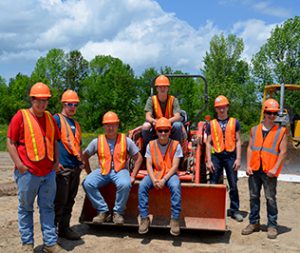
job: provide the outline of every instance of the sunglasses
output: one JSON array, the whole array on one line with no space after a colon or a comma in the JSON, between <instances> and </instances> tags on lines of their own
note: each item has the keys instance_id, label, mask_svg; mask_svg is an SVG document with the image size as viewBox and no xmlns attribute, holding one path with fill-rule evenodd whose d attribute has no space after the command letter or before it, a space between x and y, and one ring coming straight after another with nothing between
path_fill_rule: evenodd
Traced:
<instances>
[{"instance_id":1,"label":"sunglasses","mask_svg":"<svg viewBox=\"0 0 300 253\"><path fill-rule=\"evenodd\" d=\"M67 106L72 107L77 107L78 105L78 103L65 103Z\"/></svg>"},{"instance_id":2,"label":"sunglasses","mask_svg":"<svg viewBox=\"0 0 300 253\"><path fill-rule=\"evenodd\" d=\"M276 112L265 111L266 114L269 115L273 115L277 116L279 114Z\"/></svg>"},{"instance_id":3,"label":"sunglasses","mask_svg":"<svg viewBox=\"0 0 300 253\"><path fill-rule=\"evenodd\" d=\"M159 133L169 133L170 130L168 129L161 129L157 130Z\"/></svg>"}]
</instances>

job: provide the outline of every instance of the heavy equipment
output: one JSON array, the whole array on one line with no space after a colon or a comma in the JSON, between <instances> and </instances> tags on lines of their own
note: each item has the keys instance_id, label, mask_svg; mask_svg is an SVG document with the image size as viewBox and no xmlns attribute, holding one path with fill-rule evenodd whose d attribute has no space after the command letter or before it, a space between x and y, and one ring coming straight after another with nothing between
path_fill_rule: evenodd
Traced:
<instances>
[{"instance_id":1,"label":"heavy equipment","mask_svg":"<svg viewBox=\"0 0 300 253\"><path fill-rule=\"evenodd\" d=\"M205 129L208 123L207 120L199 121L200 114L205 111L208 102L207 85L206 79L201 75L188 75L166 74L171 81L176 78L192 78L202 80L204 84L204 94L203 99L205 103L197 115L194 124L188 121L187 115L185 111L181 112L182 122L185 128L186 136L181 142L184 152L184 158L182 159L178 173L181 181L182 193L182 210L180 220L180 225L181 229L211 230L218 231L226 231L226 185L222 184L214 185L207 183L207 175L205 163L205 144L206 138ZM152 189L149 193L149 211L151 218L151 223L150 227L157 227L168 228L170 221L170 195L168 187L163 187L165 188L160 190ZM136 178L137 179L132 187L124 216L125 222L124 226L138 226L138 190L139 182L147 173L144 162ZM94 216L96 216L96 212L86 196L80 218L80 222L91 224ZM116 189L112 183L99 189L108 204L111 211L114 205ZM137 145L142 151L143 143L141 132L142 126L138 126L136 129L130 130L128 135ZM128 160L128 169L132 168L132 160ZM151 94L152 96L155 77L151 84ZM103 225L109 225L114 223L108 222Z\"/></svg>"}]
</instances>

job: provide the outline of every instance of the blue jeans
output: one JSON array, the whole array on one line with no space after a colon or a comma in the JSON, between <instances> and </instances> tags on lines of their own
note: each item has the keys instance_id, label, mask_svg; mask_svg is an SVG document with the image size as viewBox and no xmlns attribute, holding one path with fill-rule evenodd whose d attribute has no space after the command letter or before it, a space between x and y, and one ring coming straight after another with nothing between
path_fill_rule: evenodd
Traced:
<instances>
[{"instance_id":1,"label":"blue jeans","mask_svg":"<svg viewBox=\"0 0 300 253\"><path fill-rule=\"evenodd\" d=\"M57 240L56 229L54 223L55 214L54 207L54 202L56 191L55 171L51 171L48 175L44 176L36 176L28 171L22 174L17 170L14 171L15 178L18 188L18 201L19 199L18 213L19 231L21 236L21 240L23 244L34 244L34 228L33 217L34 207L33 207L36 196L39 209L40 217L41 228L43 237L43 241L46 246L51 246L56 244Z\"/></svg>"},{"instance_id":2,"label":"blue jeans","mask_svg":"<svg viewBox=\"0 0 300 253\"><path fill-rule=\"evenodd\" d=\"M260 193L263 185L266 200L267 210L268 226L277 227L277 216L278 214L276 198L277 177L270 178L261 170L253 172L253 175L249 176L248 182L249 186L250 198L250 211L249 220L251 224L258 224L260 220Z\"/></svg>"},{"instance_id":3,"label":"blue jeans","mask_svg":"<svg viewBox=\"0 0 300 253\"><path fill-rule=\"evenodd\" d=\"M174 122L172 125L172 127L170 137L171 138L174 140L181 141L182 137L182 130L183 124L180 122ZM151 130L142 130L142 136L144 143L145 147L146 147L148 143L152 140L156 138L155 136L155 132L153 128L149 129Z\"/></svg>"},{"instance_id":4,"label":"blue jeans","mask_svg":"<svg viewBox=\"0 0 300 253\"><path fill-rule=\"evenodd\" d=\"M173 174L166 183L166 186L170 189L171 197L171 218L175 219L179 219L181 210L181 186L180 181L177 174ZM138 194L139 210L141 218L145 218L149 215L148 208L149 190L154 187L151 179L149 175L147 175L140 183L139 185Z\"/></svg>"},{"instance_id":5,"label":"blue jeans","mask_svg":"<svg viewBox=\"0 0 300 253\"><path fill-rule=\"evenodd\" d=\"M109 210L108 206L100 192L99 189L104 186L113 181L117 189L116 195L115 204L113 211L119 214L124 214L131 187L130 175L128 169L123 169L118 172L116 172L112 169L108 175L102 175L99 168L89 174L85 179L83 183L83 186L85 190L87 195L93 206L96 209L97 213L108 212Z\"/></svg>"},{"instance_id":6,"label":"blue jeans","mask_svg":"<svg viewBox=\"0 0 300 253\"><path fill-rule=\"evenodd\" d=\"M215 170L211 175L211 178L210 183L213 184L217 184L219 181L220 177L223 173L223 169L225 169L228 182L230 190L229 189L230 203L230 215L232 215L239 210L239 197L237 185L237 171L234 171L233 166L234 163L236 159L236 153L234 152L221 152L223 153L218 153L212 154L212 162L214 166Z\"/></svg>"}]
</instances>

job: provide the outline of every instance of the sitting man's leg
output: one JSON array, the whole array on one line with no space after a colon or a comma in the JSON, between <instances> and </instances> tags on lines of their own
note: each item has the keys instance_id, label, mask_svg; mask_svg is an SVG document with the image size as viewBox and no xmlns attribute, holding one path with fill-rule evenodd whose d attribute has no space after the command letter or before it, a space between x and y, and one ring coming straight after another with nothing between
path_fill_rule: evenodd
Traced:
<instances>
[{"instance_id":1,"label":"sitting man's leg","mask_svg":"<svg viewBox=\"0 0 300 253\"><path fill-rule=\"evenodd\" d=\"M181 141L182 139L182 126L183 126L181 122L175 122L172 124L172 128L170 138L172 138L174 140Z\"/></svg>"},{"instance_id":2,"label":"sitting man's leg","mask_svg":"<svg viewBox=\"0 0 300 253\"><path fill-rule=\"evenodd\" d=\"M171 194L171 218L170 227L171 225L170 233L175 236L178 236L180 233L180 228L179 221L181 209L181 186L180 181L177 174L172 175L166 183L166 184L170 190Z\"/></svg>"},{"instance_id":3,"label":"sitting man's leg","mask_svg":"<svg viewBox=\"0 0 300 253\"><path fill-rule=\"evenodd\" d=\"M108 220L110 216L109 213L109 209L107 204L104 199L99 190L99 188L105 185L110 182L110 180L108 176L103 176L101 173L99 168L89 174L85 179L82 184L85 191L94 208L96 209L98 216L94 217L93 222L96 223L102 223L107 220Z\"/></svg>"},{"instance_id":4,"label":"sitting man's leg","mask_svg":"<svg viewBox=\"0 0 300 253\"><path fill-rule=\"evenodd\" d=\"M138 192L138 203L140 220L139 225L139 234L143 234L147 233L149 228L150 222L148 215L149 215L148 207L149 203L148 204L149 196L149 191L153 186L152 180L151 179L149 175L146 175L143 180L140 182Z\"/></svg>"},{"instance_id":5,"label":"sitting man's leg","mask_svg":"<svg viewBox=\"0 0 300 253\"><path fill-rule=\"evenodd\" d=\"M115 205L113 209L114 212L113 217L113 221L115 224L122 225L124 222L124 217L123 217L128 199L131 187L130 175L128 170L127 169L123 169L118 172L116 172L113 170L111 170L110 175L111 179L114 183L116 186L117 190L116 194Z\"/></svg>"}]
</instances>

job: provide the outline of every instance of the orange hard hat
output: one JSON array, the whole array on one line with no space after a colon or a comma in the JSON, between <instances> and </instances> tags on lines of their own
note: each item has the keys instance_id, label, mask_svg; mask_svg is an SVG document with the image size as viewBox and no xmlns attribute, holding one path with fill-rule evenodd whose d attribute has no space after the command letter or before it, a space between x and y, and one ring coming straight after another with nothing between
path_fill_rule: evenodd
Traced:
<instances>
[{"instance_id":1,"label":"orange hard hat","mask_svg":"<svg viewBox=\"0 0 300 253\"><path fill-rule=\"evenodd\" d=\"M209 122L211 120L211 116L209 115L205 115L205 120Z\"/></svg>"},{"instance_id":2,"label":"orange hard hat","mask_svg":"<svg viewBox=\"0 0 300 253\"><path fill-rule=\"evenodd\" d=\"M155 128L156 130L160 129L164 128L163 129L167 128L170 129L172 128L170 120L164 117L162 117L158 119L156 123Z\"/></svg>"},{"instance_id":3,"label":"orange hard hat","mask_svg":"<svg viewBox=\"0 0 300 253\"><path fill-rule=\"evenodd\" d=\"M119 119L117 114L111 111L109 111L105 113L103 117L102 124L108 124L119 123L120 120Z\"/></svg>"},{"instance_id":4,"label":"orange hard hat","mask_svg":"<svg viewBox=\"0 0 300 253\"><path fill-rule=\"evenodd\" d=\"M229 105L229 102L227 98L223 95L219 95L215 100L214 103L214 107L219 107Z\"/></svg>"},{"instance_id":5,"label":"orange hard hat","mask_svg":"<svg viewBox=\"0 0 300 253\"><path fill-rule=\"evenodd\" d=\"M76 92L72 90L66 90L63 94L61 100L61 102L78 102L80 101L78 96Z\"/></svg>"},{"instance_id":6,"label":"orange hard hat","mask_svg":"<svg viewBox=\"0 0 300 253\"><path fill-rule=\"evenodd\" d=\"M264 102L263 107L264 111L277 112L280 110L280 107L278 103L275 99L269 98L271 99L268 99Z\"/></svg>"},{"instance_id":7,"label":"orange hard hat","mask_svg":"<svg viewBox=\"0 0 300 253\"><path fill-rule=\"evenodd\" d=\"M38 82L31 87L29 96L32 97L43 98L47 98L51 97L51 93L49 88L46 84L39 82Z\"/></svg>"},{"instance_id":8,"label":"orange hard hat","mask_svg":"<svg viewBox=\"0 0 300 253\"><path fill-rule=\"evenodd\" d=\"M157 77L155 81L155 86L170 86L170 82L168 78L168 77L165 76L165 75L161 75Z\"/></svg>"}]
</instances>

